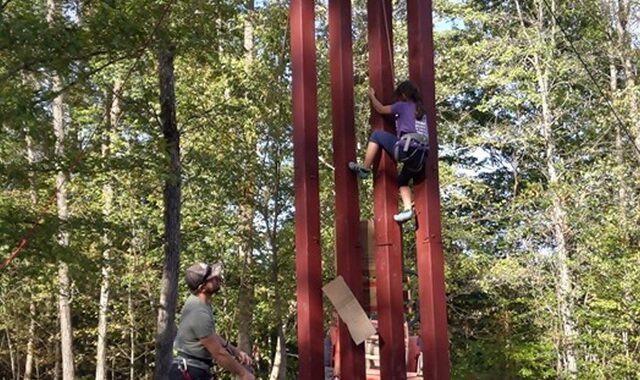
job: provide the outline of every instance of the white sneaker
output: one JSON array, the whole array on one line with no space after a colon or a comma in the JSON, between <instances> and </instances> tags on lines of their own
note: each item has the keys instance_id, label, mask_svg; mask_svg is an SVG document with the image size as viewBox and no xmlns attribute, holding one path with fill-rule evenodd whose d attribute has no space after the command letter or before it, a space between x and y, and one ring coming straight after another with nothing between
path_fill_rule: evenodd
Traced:
<instances>
[{"instance_id":1,"label":"white sneaker","mask_svg":"<svg viewBox=\"0 0 640 380\"><path fill-rule=\"evenodd\" d=\"M414 214L412 209L406 209L393 216L393 218L396 222L403 223L407 221L412 218Z\"/></svg>"}]
</instances>

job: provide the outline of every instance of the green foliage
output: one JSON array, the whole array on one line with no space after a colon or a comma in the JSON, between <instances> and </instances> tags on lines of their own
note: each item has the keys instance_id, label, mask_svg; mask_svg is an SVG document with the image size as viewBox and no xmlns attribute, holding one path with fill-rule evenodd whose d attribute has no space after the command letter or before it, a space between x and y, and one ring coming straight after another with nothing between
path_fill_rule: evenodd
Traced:
<instances>
[{"instance_id":1,"label":"green foliage","mask_svg":"<svg viewBox=\"0 0 640 380\"><path fill-rule=\"evenodd\" d=\"M606 47L612 44L605 20L612 16L589 2L574 6L557 2L553 16L547 6L553 2L526 2L442 1L436 8L443 19L455 20L451 29L437 34L438 96L441 144L445 146L441 177L445 239L447 246L447 280L452 341L452 359L455 378L555 378L561 319L556 297L557 276L551 212L554 196L564 201L569 231L570 272L574 287L571 295L578 329L578 378L632 378L634 350L630 344L636 335L634 326L620 316L621 310L633 310L634 292L617 284L627 283L621 279L635 276L636 250L628 223L637 220L637 203L628 201L637 176L624 173L636 164L615 145L616 120L606 103L620 94L610 93ZM534 60L543 60L552 84L546 102L557 111L551 130L556 149L553 157L546 157L548 138L541 129L541 94ZM560 174L560 182L550 183L547 162L552 162ZM622 203L620 187L627 191Z\"/></svg>"},{"instance_id":2,"label":"green foliage","mask_svg":"<svg viewBox=\"0 0 640 380\"><path fill-rule=\"evenodd\" d=\"M53 377L59 339L57 315L57 266L63 260L71 269L75 359L78 379L94 377L101 268L108 262L111 272L107 359L113 378L128 377L131 357L135 378L152 374L156 314L163 261L163 185L167 170L159 118L156 48L157 39L170 37L176 48L176 100L182 159L182 235L181 272L192 262L222 260L227 270L225 289L215 303L219 331L232 340L237 336L240 288L250 282L255 287L252 328L259 378L270 374L279 324L284 328L289 353L296 353L295 253L288 13L288 3L266 2L249 11L244 2L230 0L61 2L52 23L46 21L46 1L10 0L0 6L0 251L5 259L25 238L28 243L0 276L0 377L11 377L10 355L23 371L27 342L32 339L41 377ZM563 376L557 372L561 316L558 309L558 276L552 214L555 200L562 199L566 216L579 378L635 378L638 368L640 301L638 172L632 140L637 138L637 58L637 48L613 29L612 13L597 2L556 2L552 16L544 1L438 1L434 3L438 20L451 20L444 28L436 28L437 102L440 151L440 174L452 372L458 379L549 379ZM334 193L326 2L317 5L321 241L324 279L334 277ZM355 123L360 157L369 133L366 3L358 0L353 5ZM60 169L68 172L70 246L61 248L54 239L60 227L55 202L55 175ZM51 108L53 74L60 76L65 105L66 157L56 157ZM405 3L394 2L395 80L407 77ZM362 219L372 218L372 187L365 182L360 193ZM109 108L117 82L121 83L118 122L110 123ZM549 137L541 127L543 102L555 110ZM253 26L254 46L249 59L243 46L245 21ZM405 264L414 267L412 234L404 234ZM538 68L546 67L550 86L544 98L540 88ZM609 100L631 134L625 134L608 104ZM35 307L35 335L29 335L31 304ZM242 211L253 210L253 226L247 226ZM114 192L111 207L105 211L107 186ZM617 71L617 89L611 88L610 65ZM296 377L297 362L289 360L289 377ZM559 181L550 181L549 167L558 171ZM638 3L631 2L630 18L637 17ZM548 155L549 140L555 144L553 156ZM179 305L187 291L181 282ZM406 287L415 290L415 278L411 277Z\"/></svg>"}]
</instances>

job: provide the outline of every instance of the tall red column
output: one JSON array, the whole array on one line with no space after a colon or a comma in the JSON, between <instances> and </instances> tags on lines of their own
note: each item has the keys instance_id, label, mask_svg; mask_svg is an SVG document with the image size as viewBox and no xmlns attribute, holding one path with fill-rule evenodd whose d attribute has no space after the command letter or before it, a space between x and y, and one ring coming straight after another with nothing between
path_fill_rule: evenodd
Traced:
<instances>
[{"instance_id":1,"label":"tall red column","mask_svg":"<svg viewBox=\"0 0 640 380\"><path fill-rule=\"evenodd\" d=\"M335 168L335 199L336 257L337 273L341 275L360 303L363 298L362 271L362 250L359 240L359 203L357 177L347 168L348 161L355 160L355 143L352 46L351 25L351 0L329 0L329 62L330 60L334 164ZM340 321L338 338L339 356L340 380L359 380L365 378L364 344L355 345L345 324Z\"/></svg>"},{"instance_id":2,"label":"tall red column","mask_svg":"<svg viewBox=\"0 0 640 380\"><path fill-rule=\"evenodd\" d=\"M374 173L374 194L376 273L378 316L378 330L380 338L380 363L382 380L394 380L406 378L406 374L402 280L402 254L400 228L393 218L398 209L397 169L395 162L384 152ZM392 31L391 21L392 9L390 0L367 0L368 18L369 68L370 82L380 100L387 105L393 99ZM373 129L385 128L389 131L394 131L393 127L385 123L382 117L374 112L372 117Z\"/></svg>"},{"instance_id":3,"label":"tall red column","mask_svg":"<svg viewBox=\"0 0 640 380\"><path fill-rule=\"evenodd\" d=\"M295 190L296 256L299 368L299 379L324 379L323 346L323 324L319 211L318 142L317 88L316 77L314 0L292 0L290 10L291 51L293 92L294 182Z\"/></svg>"},{"instance_id":4,"label":"tall red column","mask_svg":"<svg viewBox=\"0 0 640 380\"><path fill-rule=\"evenodd\" d=\"M407 0L410 78L419 88L423 97L428 119L430 148L425 171L425 180L418 184L414 188L418 227L416 233L417 265L419 280L421 334L423 345L425 379L434 380L450 379L450 370L448 350L447 314L445 289L444 266L441 232L438 162L438 148L436 123L434 50L431 0Z\"/></svg>"}]
</instances>

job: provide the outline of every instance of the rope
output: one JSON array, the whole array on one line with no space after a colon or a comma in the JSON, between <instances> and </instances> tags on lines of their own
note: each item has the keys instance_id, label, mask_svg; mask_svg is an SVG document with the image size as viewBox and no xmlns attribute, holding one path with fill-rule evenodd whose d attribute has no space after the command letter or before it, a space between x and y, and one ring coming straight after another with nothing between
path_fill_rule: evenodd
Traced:
<instances>
[{"instance_id":1,"label":"rope","mask_svg":"<svg viewBox=\"0 0 640 380\"><path fill-rule=\"evenodd\" d=\"M127 72L122 82L122 88L124 88L126 83L129 79L134 69L140 61L144 53L148 48L166 15L169 13L169 8L177 0L169 0L165 6L161 15L154 27L153 31L148 35L146 40L136 59ZM42 219L31 227L23 236L20 241L8 257L3 262L0 266L0 271L8 266L24 249L28 245L29 241L35 234L42 225ZM85 152L81 150L68 168L69 172L73 171L79 164ZM107 118L106 112L100 121L87 137L85 140L90 141L96 133L100 124ZM55 195L65 184L67 177L58 186L54 188L52 199L55 200ZM112 95L121 99L121 95L110 90Z\"/></svg>"},{"instance_id":2,"label":"rope","mask_svg":"<svg viewBox=\"0 0 640 380\"><path fill-rule=\"evenodd\" d=\"M394 65L394 59L392 43L391 38L391 34L389 29L388 20L393 24L393 18L388 16L386 7L385 0L380 0L382 8L383 14L383 23L385 28L385 32L390 62L392 75L393 76L395 72ZM388 0L391 1L393 0Z\"/></svg>"}]
</instances>

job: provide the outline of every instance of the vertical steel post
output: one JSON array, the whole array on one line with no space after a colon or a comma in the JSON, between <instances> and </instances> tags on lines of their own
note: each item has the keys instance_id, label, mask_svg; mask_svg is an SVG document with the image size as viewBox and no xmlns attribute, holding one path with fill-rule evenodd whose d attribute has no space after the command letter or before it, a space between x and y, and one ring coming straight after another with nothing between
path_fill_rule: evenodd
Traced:
<instances>
[{"instance_id":1,"label":"vertical steel post","mask_svg":"<svg viewBox=\"0 0 640 380\"><path fill-rule=\"evenodd\" d=\"M314 0L291 0L290 17L292 75L294 162L294 176L295 196L297 299L299 363L299 379L324 379L323 346L323 324L319 211L318 144L318 122L315 46L315 23Z\"/></svg>"},{"instance_id":2,"label":"vertical steel post","mask_svg":"<svg viewBox=\"0 0 640 380\"><path fill-rule=\"evenodd\" d=\"M374 202L376 249L376 273L378 316L378 328L380 340L381 380L394 380L406 378L406 370L404 336L404 323L402 281L402 253L400 228L393 218L398 209L397 166L388 154L382 153L380 161L374 176ZM387 104L391 102L393 93L392 36L392 9L390 0L367 0L368 18L369 68L370 82L380 100ZM384 119L374 111L372 119L374 129L381 129L385 127ZM390 131L394 130L389 124L385 128Z\"/></svg>"},{"instance_id":3,"label":"vertical steel post","mask_svg":"<svg viewBox=\"0 0 640 380\"><path fill-rule=\"evenodd\" d=\"M331 93L333 136L333 154L335 170L335 199L336 257L337 273L341 275L360 303L363 299L362 262L362 249L359 240L359 203L357 177L347 168L348 161L355 160L355 142L352 45L351 28L351 0L329 0L329 56L331 79ZM340 361L340 378L346 380L357 380L365 378L364 344L359 346L355 345L345 324L340 321L338 341L339 355L336 359Z\"/></svg>"},{"instance_id":4,"label":"vertical steel post","mask_svg":"<svg viewBox=\"0 0 640 380\"><path fill-rule=\"evenodd\" d=\"M425 168L425 180L414 187L418 226L416 233L417 265L419 280L421 334L423 345L425 379L432 380L450 379L450 371L448 351L447 315L445 289L444 266L441 232L438 161L438 147L436 121L434 51L432 16L432 0L407 0L410 78L420 89L427 113L430 145L428 158Z\"/></svg>"}]
</instances>

